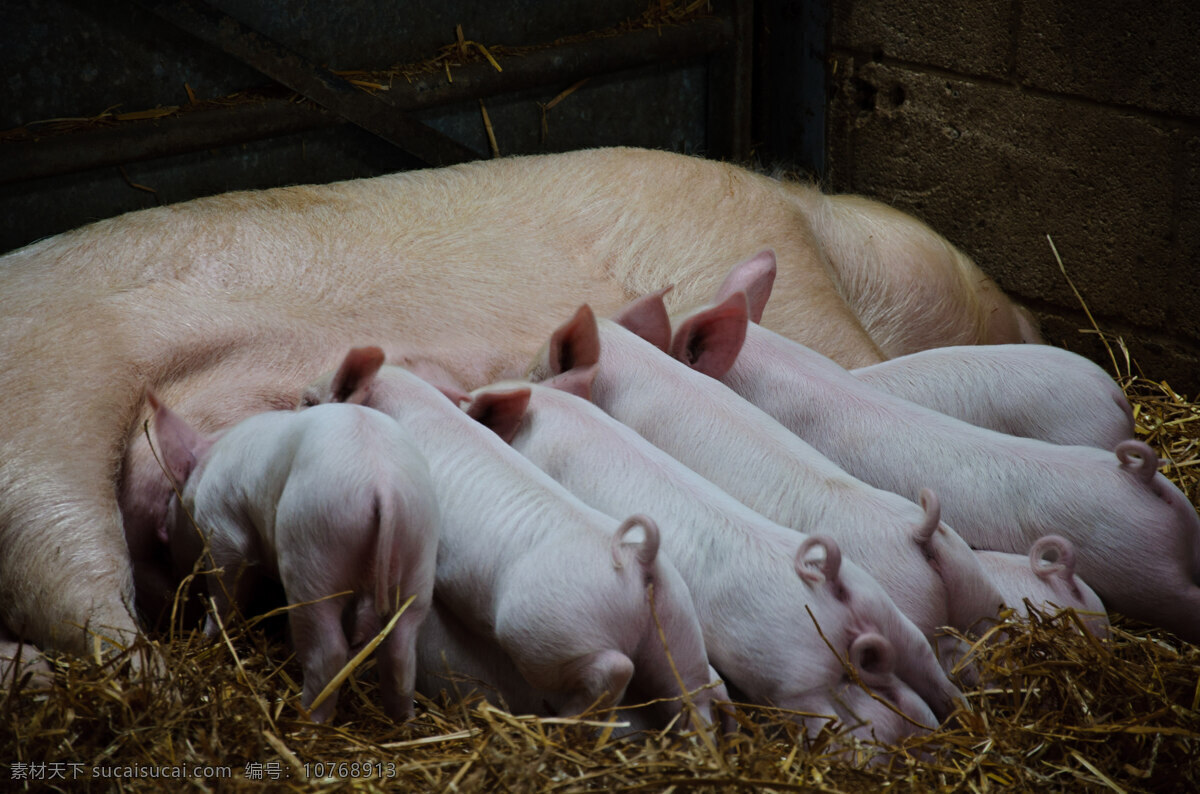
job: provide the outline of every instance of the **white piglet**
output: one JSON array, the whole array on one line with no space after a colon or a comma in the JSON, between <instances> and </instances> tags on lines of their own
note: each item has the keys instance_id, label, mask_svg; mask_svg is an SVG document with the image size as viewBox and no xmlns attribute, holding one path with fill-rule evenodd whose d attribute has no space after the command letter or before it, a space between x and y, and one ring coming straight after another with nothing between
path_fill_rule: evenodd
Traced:
<instances>
[{"instance_id":1,"label":"white piglet","mask_svg":"<svg viewBox=\"0 0 1200 794\"><path fill-rule=\"evenodd\" d=\"M569 372L530 388L528 410L509 443L584 501L612 515L622 515L638 504L659 516L663 547L687 583L698 611L712 665L749 700L812 715L836 715L856 733L892 743L904 736L935 725L953 710L958 692L945 675L921 632L899 610L878 584L852 562L844 559L835 541L782 528L754 512L586 400L595 366ZM843 658L884 698L879 702L851 682ZM512 391L511 381L472 392L475 403ZM813 730L824 720L811 715L803 720Z\"/></svg>"},{"instance_id":2,"label":"white piglet","mask_svg":"<svg viewBox=\"0 0 1200 794\"><path fill-rule=\"evenodd\" d=\"M154 434L167 470L180 486L168 509L164 531L174 557L193 564L208 546L214 569L206 578L217 616L226 617L233 603L244 606L263 576L280 581L288 601L291 638L303 669L303 704L308 707L348 661L351 645L377 634L407 598L414 598L377 651L382 699L386 713L397 721L412 717L416 635L431 602L438 536L438 511L426 462L397 423L381 413L359 406L328 406L301 413L277 411L255 415L214 437L202 436L148 392L154 415ZM312 711L313 720L324 721L335 712L336 692ZM205 629L210 637L218 632L216 616L209 614Z\"/></svg>"},{"instance_id":3,"label":"white piglet","mask_svg":"<svg viewBox=\"0 0 1200 794\"><path fill-rule=\"evenodd\" d=\"M409 430L428 459L443 518L437 569L436 597L472 632L499 646L532 688L558 694L552 713L578 715L594 705L617 705L629 686L648 697L668 699L668 708L679 712L680 683L692 692L703 719L712 720L712 699L725 696L709 668L703 637L687 587L659 549L659 533L654 521L638 514L619 522L583 504L461 409L438 389L401 367L384 367L380 348L357 348L349 352L337 372L310 387L303 396L305 405L333 400L366 403L394 417ZM527 390L513 399L477 402L474 413L523 411ZM518 700L522 693L510 693L505 699ZM654 612L647 595L652 584Z\"/></svg>"},{"instance_id":4,"label":"white piglet","mask_svg":"<svg viewBox=\"0 0 1200 794\"><path fill-rule=\"evenodd\" d=\"M854 476L877 487L914 499L922 488L932 488L944 502L943 516L974 548L1025 554L1042 535L1057 534L1074 542L1078 572L1113 610L1168 628L1191 642L1200 641L1200 518L1183 493L1157 470L1157 454L1140 440L1123 440L1110 452L1087 446L1063 446L986 430L868 387L827 357L752 323L734 364L716 377L738 394L771 415ZM769 295L773 269L769 258L756 257L734 268L716 299L733 305L752 295L751 317L758 314ZM680 359L702 363L708 341L691 331L701 312L678 320L672 349Z\"/></svg>"},{"instance_id":5,"label":"white piglet","mask_svg":"<svg viewBox=\"0 0 1200 794\"><path fill-rule=\"evenodd\" d=\"M1062 445L1083 445L1112 450L1122 441L1135 437L1132 407L1116 382L1098 365L1079 355L1054 346L1033 344L937 347L850 371L858 380L892 395L970 423L996 431Z\"/></svg>"},{"instance_id":6,"label":"white piglet","mask_svg":"<svg viewBox=\"0 0 1200 794\"><path fill-rule=\"evenodd\" d=\"M942 627L948 625L964 631L997 614L1001 598L965 541L939 521L938 501L930 492L922 496L922 506L854 479L766 414L715 381L663 353L670 338L670 321L659 293L627 305L617 321L597 320L586 305L557 330L530 372L536 381L579 367L599 363L590 396L600 408L755 511L790 529L833 537L845 555L864 568L933 643ZM744 296L740 312L709 313L713 342L706 347L705 359L716 367L731 363L738 350L737 329L747 323ZM660 347L640 337L657 339Z\"/></svg>"}]
</instances>

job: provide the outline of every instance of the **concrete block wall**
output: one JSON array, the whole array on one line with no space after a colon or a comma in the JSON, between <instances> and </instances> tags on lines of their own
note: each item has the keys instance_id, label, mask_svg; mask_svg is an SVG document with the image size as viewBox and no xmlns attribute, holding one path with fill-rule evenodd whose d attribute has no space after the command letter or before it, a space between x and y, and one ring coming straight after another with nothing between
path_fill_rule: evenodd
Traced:
<instances>
[{"instance_id":1,"label":"concrete block wall","mask_svg":"<svg viewBox=\"0 0 1200 794\"><path fill-rule=\"evenodd\" d=\"M961 248L1008 291L1035 311L1049 340L1107 363L1107 356L1093 335L1078 332L1089 324L1055 260L1045 236L1051 235L1069 274L1103 329L1122 335L1145 375L1193 396L1200 391L1200 32L1200 4L1188 2L1132 3L1125 0L832 0L829 122L829 188L875 196L919 216Z\"/></svg>"}]
</instances>

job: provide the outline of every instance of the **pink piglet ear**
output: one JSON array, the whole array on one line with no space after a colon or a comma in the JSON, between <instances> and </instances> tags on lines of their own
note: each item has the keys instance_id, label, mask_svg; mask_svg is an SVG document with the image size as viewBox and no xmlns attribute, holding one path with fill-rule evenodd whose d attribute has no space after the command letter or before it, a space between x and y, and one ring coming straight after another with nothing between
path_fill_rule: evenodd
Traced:
<instances>
[{"instance_id":1,"label":"pink piglet ear","mask_svg":"<svg viewBox=\"0 0 1200 794\"><path fill-rule=\"evenodd\" d=\"M477 393L472 401L464 408L468 416L494 431L506 443L510 443L519 430L527 410L530 397L530 390L528 387L497 392L485 391Z\"/></svg>"},{"instance_id":2,"label":"pink piglet ear","mask_svg":"<svg viewBox=\"0 0 1200 794\"><path fill-rule=\"evenodd\" d=\"M718 290L714 302L720 302L737 292L744 292L747 297L749 318L752 323L760 323L767 302L770 296L777 271L776 259L773 250L765 250L734 266Z\"/></svg>"},{"instance_id":3,"label":"pink piglet ear","mask_svg":"<svg viewBox=\"0 0 1200 794\"><path fill-rule=\"evenodd\" d=\"M180 488L184 485L200 459L212 445L212 441L199 433L180 417L163 404L152 390L146 388L146 399L154 414L152 425L154 437L158 445L160 458L169 475Z\"/></svg>"},{"instance_id":4,"label":"pink piglet ear","mask_svg":"<svg viewBox=\"0 0 1200 794\"><path fill-rule=\"evenodd\" d=\"M573 317L554 331L550 340L548 356L551 374L557 374L578 367L590 366L599 362L600 350L599 333L593 311L587 304L582 304Z\"/></svg>"},{"instance_id":5,"label":"pink piglet ear","mask_svg":"<svg viewBox=\"0 0 1200 794\"><path fill-rule=\"evenodd\" d=\"M587 367L577 367L554 376L543 382L543 385L566 392L590 401L593 383L596 377L598 365L594 365Z\"/></svg>"},{"instance_id":6,"label":"pink piglet ear","mask_svg":"<svg viewBox=\"0 0 1200 794\"><path fill-rule=\"evenodd\" d=\"M725 375L734 364L745 340L748 323L748 308L745 293L737 292L717 305L700 310L683 319L676 330L667 351L670 355L701 373L718 379Z\"/></svg>"},{"instance_id":7,"label":"pink piglet ear","mask_svg":"<svg viewBox=\"0 0 1200 794\"><path fill-rule=\"evenodd\" d=\"M374 377L384 363L385 356L381 348L374 346L352 348L347 354L335 375L331 387L333 401L362 404L367 400Z\"/></svg>"},{"instance_id":8,"label":"pink piglet ear","mask_svg":"<svg viewBox=\"0 0 1200 794\"><path fill-rule=\"evenodd\" d=\"M657 291L635 299L620 310L612 319L618 324L665 352L667 351L671 340L671 324L664 300L666 294L674 288L672 284Z\"/></svg>"}]
</instances>

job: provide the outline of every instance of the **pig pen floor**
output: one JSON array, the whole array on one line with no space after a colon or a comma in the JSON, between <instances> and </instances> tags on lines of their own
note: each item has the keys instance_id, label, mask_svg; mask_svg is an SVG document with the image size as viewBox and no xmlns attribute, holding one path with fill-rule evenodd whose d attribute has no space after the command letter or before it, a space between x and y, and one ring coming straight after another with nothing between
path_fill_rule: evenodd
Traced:
<instances>
[{"instance_id":1,"label":"pig pen floor","mask_svg":"<svg viewBox=\"0 0 1200 794\"><path fill-rule=\"evenodd\" d=\"M419 699L417 719L401 727L385 719L377 704L369 661L344 684L333 725L307 723L299 709L299 669L286 646L243 624L212 645L191 632L145 644L160 656L157 675L131 675L128 656L110 660L56 659L53 689L0 693L0 785L6 790L158 790L166 778L181 777L199 789L348 790L560 792L589 791L910 791L1200 791L1200 648L1114 615L1113 637L1103 642L1081 633L1073 612L994 626L976 652L986 684L966 691L969 707L937 731L890 748L855 742L836 729L807 738L777 709L739 706L739 735L646 735L618 740L594 724L508 715L477 700L445 703ZM1125 374L1120 378L1136 408L1139 434L1164 456L1164 472L1198 504L1200 408L1159 383Z\"/></svg>"}]
</instances>

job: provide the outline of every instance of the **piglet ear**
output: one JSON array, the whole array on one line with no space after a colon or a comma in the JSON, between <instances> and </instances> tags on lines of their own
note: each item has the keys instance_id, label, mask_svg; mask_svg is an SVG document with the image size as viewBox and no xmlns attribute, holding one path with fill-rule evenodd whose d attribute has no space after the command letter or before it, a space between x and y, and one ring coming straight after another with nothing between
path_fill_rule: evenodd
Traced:
<instances>
[{"instance_id":1,"label":"piglet ear","mask_svg":"<svg viewBox=\"0 0 1200 794\"><path fill-rule=\"evenodd\" d=\"M672 338L668 353L697 371L718 379L725 375L735 362L744 342L748 323L748 309L745 293L737 292L717 305L695 312L681 321Z\"/></svg>"},{"instance_id":2,"label":"piglet ear","mask_svg":"<svg viewBox=\"0 0 1200 794\"><path fill-rule=\"evenodd\" d=\"M510 443L519 430L527 409L530 396L530 389L526 387L512 390L495 392L485 391L477 393L471 403L464 408L469 416L494 431L506 443Z\"/></svg>"},{"instance_id":3,"label":"piglet ear","mask_svg":"<svg viewBox=\"0 0 1200 794\"><path fill-rule=\"evenodd\" d=\"M612 319L620 325L666 353L671 339L671 328L669 315L665 306L664 297L674 286L669 285L657 291L634 300L621 309Z\"/></svg>"},{"instance_id":4,"label":"piglet ear","mask_svg":"<svg viewBox=\"0 0 1200 794\"><path fill-rule=\"evenodd\" d=\"M590 366L599 362L600 348L599 334L594 314L589 305L585 304L580 307L572 318L555 330L550 339L548 354L550 374L557 374L578 367Z\"/></svg>"},{"instance_id":5,"label":"piglet ear","mask_svg":"<svg viewBox=\"0 0 1200 794\"><path fill-rule=\"evenodd\" d=\"M180 417L161 402L150 388L146 389L146 399L154 413L153 422L153 431L162 463L177 486L182 487L200 459L212 445L212 441L199 433Z\"/></svg>"},{"instance_id":6,"label":"piglet ear","mask_svg":"<svg viewBox=\"0 0 1200 794\"><path fill-rule=\"evenodd\" d=\"M384 363L385 356L381 348L374 346L351 348L334 376L331 386L331 394L333 402L364 404L369 396L374 377Z\"/></svg>"},{"instance_id":7,"label":"piglet ear","mask_svg":"<svg viewBox=\"0 0 1200 794\"><path fill-rule=\"evenodd\" d=\"M765 250L734 266L718 290L714 302L720 302L738 292L743 292L747 295L749 320L755 323L760 323L767 302L770 296L777 271L776 259L773 250Z\"/></svg>"},{"instance_id":8,"label":"piglet ear","mask_svg":"<svg viewBox=\"0 0 1200 794\"><path fill-rule=\"evenodd\" d=\"M593 383L597 374L598 364L587 367L577 367L554 376L542 382L543 385L566 392L590 401Z\"/></svg>"}]
</instances>

